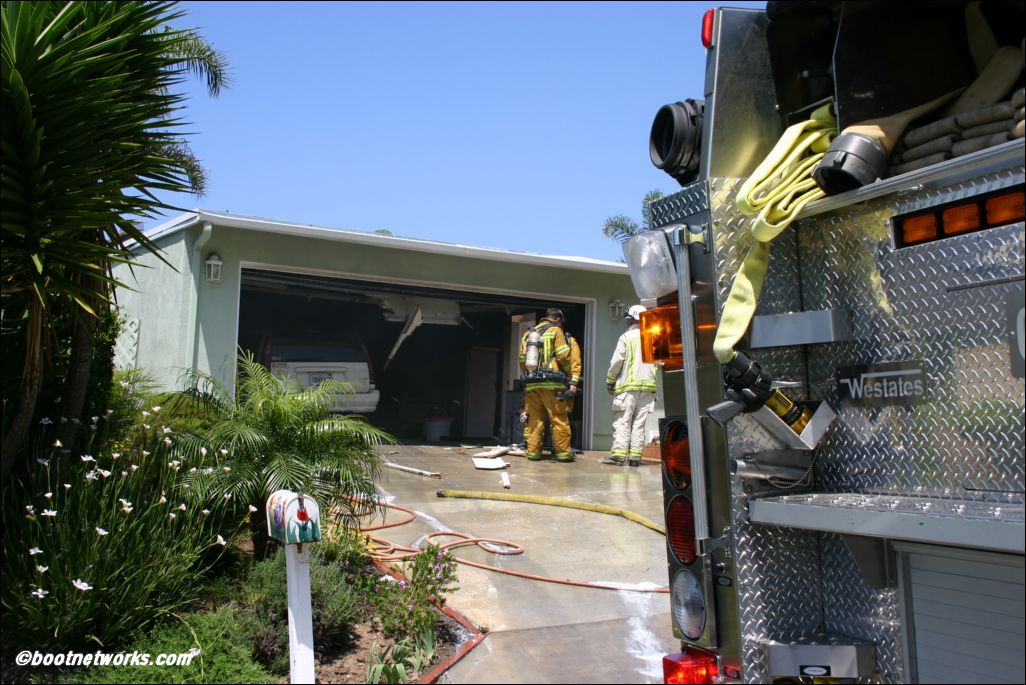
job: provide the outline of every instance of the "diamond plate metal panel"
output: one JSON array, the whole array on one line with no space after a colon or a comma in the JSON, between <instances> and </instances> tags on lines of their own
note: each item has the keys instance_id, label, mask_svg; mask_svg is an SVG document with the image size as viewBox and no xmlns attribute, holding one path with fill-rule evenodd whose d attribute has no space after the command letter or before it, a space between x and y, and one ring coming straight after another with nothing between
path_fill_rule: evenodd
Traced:
<instances>
[{"instance_id":1,"label":"diamond plate metal panel","mask_svg":"<svg viewBox=\"0 0 1026 685\"><path fill-rule=\"evenodd\" d=\"M709 209L709 204L705 181L698 181L685 186L682 190L661 199L651 204L652 226L657 227L666 226L680 221L689 216Z\"/></svg>"},{"instance_id":2,"label":"diamond plate metal panel","mask_svg":"<svg viewBox=\"0 0 1026 685\"><path fill-rule=\"evenodd\" d=\"M812 395L829 399L839 417L821 447L822 456L817 474L822 489L991 501L1003 493L1017 493L1021 503L1024 486L1023 445L1024 383L1010 374L1006 297L1010 291L1023 289L1025 232L1022 223L900 250L891 248L889 217L970 196L1021 181L1021 169L940 190L910 194L894 202L876 201L863 208L819 218L800 227L799 240L802 258L802 288L806 309L850 308L853 341L809 349L809 381ZM916 406L854 407L838 403L833 375L840 366L919 359L928 365L929 401Z\"/></svg>"}]
</instances>

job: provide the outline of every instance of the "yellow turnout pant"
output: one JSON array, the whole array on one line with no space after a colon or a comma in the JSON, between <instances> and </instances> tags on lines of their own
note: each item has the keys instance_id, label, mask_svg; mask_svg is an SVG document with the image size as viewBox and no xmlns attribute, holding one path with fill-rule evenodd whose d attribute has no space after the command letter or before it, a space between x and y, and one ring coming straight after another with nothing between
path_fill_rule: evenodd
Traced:
<instances>
[{"instance_id":1,"label":"yellow turnout pant","mask_svg":"<svg viewBox=\"0 0 1026 685\"><path fill-rule=\"evenodd\" d=\"M525 392L524 397L525 406L528 416L526 427L527 450L529 455L541 455L546 416L551 428L554 450L557 457L571 455L571 435L567 415L567 406L565 401L558 400L555 396L555 391L551 389L538 389Z\"/></svg>"}]
</instances>

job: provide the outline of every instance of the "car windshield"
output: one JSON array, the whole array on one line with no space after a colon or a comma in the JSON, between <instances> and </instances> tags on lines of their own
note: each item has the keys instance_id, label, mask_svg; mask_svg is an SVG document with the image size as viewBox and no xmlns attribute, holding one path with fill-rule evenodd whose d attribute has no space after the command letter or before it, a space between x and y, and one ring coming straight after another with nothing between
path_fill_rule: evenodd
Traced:
<instances>
[{"instance_id":1,"label":"car windshield","mask_svg":"<svg viewBox=\"0 0 1026 685\"><path fill-rule=\"evenodd\" d=\"M303 362L323 362L327 363L348 362L366 362L362 348L357 342L343 342L338 344L298 343L275 344L272 349L271 356L271 361L288 363Z\"/></svg>"}]
</instances>

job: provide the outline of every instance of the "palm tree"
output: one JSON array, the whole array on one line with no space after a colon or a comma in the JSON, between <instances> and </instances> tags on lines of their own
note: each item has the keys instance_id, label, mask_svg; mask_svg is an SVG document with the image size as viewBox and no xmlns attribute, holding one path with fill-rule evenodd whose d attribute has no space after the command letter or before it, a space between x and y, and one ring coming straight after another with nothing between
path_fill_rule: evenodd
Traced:
<instances>
[{"instance_id":1,"label":"palm tree","mask_svg":"<svg viewBox=\"0 0 1026 685\"><path fill-rule=\"evenodd\" d=\"M209 446L224 456L214 478L197 478L193 487L217 489L258 508L251 516L254 550L259 559L265 554L267 541L264 504L272 492L283 488L313 496L324 512L334 512L337 521L349 526L377 500L374 480L381 464L376 448L395 439L356 416L330 414L328 408L340 394L353 392L348 384L328 380L305 390L295 379L278 376L256 361L251 353L240 350L238 392L233 393L211 374L193 370L185 372L185 389L178 398L191 400L214 424L201 436L180 437L179 445L185 452L195 454Z\"/></svg>"},{"instance_id":2,"label":"palm tree","mask_svg":"<svg viewBox=\"0 0 1026 685\"><path fill-rule=\"evenodd\" d=\"M625 215L616 215L607 219L602 230L605 236L614 240L621 245L627 240L642 231L652 228L652 222L650 204L664 197L663 193L658 190L651 190L644 197L642 203L642 226Z\"/></svg>"},{"instance_id":3,"label":"palm tree","mask_svg":"<svg viewBox=\"0 0 1026 685\"><path fill-rule=\"evenodd\" d=\"M111 265L133 260L127 246L132 241L159 256L158 249L133 221L157 216L163 209L176 209L156 198L155 191L184 192L203 190L202 169L183 140L181 112L185 97L171 92L190 71L204 75L212 95L228 82L225 60L192 31L167 29L168 23L182 16L170 2L2 2L2 200L4 208L0 234L3 270L0 308L5 348L21 353L17 398L5 396L1 475L5 483L33 416L42 381L42 369L55 339L48 326L54 311L68 305L81 313L72 356L76 367L89 364L91 334L99 307L107 307L115 285ZM73 374L65 396L67 417L81 412L81 399L75 399L84 374Z\"/></svg>"}]
</instances>

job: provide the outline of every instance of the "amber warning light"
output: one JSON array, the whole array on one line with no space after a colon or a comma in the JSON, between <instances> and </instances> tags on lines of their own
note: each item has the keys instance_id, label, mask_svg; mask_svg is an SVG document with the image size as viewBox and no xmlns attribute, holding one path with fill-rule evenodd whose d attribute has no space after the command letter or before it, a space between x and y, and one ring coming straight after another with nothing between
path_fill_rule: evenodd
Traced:
<instances>
[{"instance_id":1,"label":"amber warning light","mask_svg":"<svg viewBox=\"0 0 1026 685\"><path fill-rule=\"evenodd\" d=\"M657 307L646 311L641 314L640 328L641 334L642 360L646 363L662 365L665 370L678 370L683 368L683 348L680 324L680 312L676 303Z\"/></svg>"}]
</instances>

